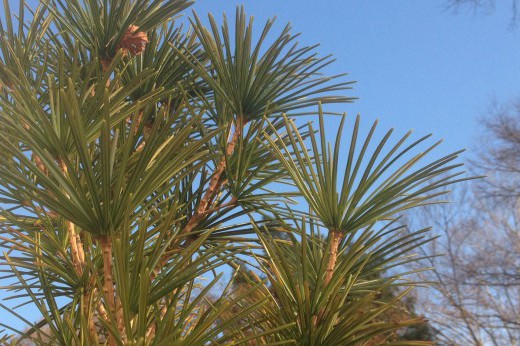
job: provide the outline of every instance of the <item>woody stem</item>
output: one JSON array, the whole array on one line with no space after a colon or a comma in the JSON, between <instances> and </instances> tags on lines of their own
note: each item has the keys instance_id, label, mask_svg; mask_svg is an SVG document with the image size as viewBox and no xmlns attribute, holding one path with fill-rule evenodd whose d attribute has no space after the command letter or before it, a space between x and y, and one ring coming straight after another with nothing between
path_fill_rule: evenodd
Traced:
<instances>
[{"instance_id":1,"label":"woody stem","mask_svg":"<svg viewBox=\"0 0 520 346\"><path fill-rule=\"evenodd\" d=\"M114 286L113 278L112 273L113 262L112 257L112 241L109 235L99 237L99 244L101 248L102 252L103 264L103 275L104 279L103 286L104 295L106 304L109 310L114 318L116 315L116 304ZM113 333L109 329L109 345L115 345L116 343Z\"/></svg>"},{"instance_id":2,"label":"woody stem","mask_svg":"<svg viewBox=\"0 0 520 346\"><path fill-rule=\"evenodd\" d=\"M222 175L226 168L227 163L226 158L230 156L233 153L239 138L242 134L245 123L240 117L236 124L235 130L231 139L227 145L226 150L226 155L222 156L215 170L210 179L210 183L194 214L190 219L180 234L188 234L195 228L204 216L205 216L211 202L218 192L219 184Z\"/></svg>"},{"instance_id":3,"label":"woody stem","mask_svg":"<svg viewBox=\"0 0 520 346\"><path fill-rule=\"evenodd\" d=\"M329 233L330 239L329 256L327 265L326 269L326 273L324 283L326 287L332 279L334 273L337 260L338 251L342 236L341 231L333 230Z\"/></svg>"},{"instance_id":4,"label":"woody stem","mask_svg":"<svg viewBox=\"0 0 520 346\"><path fill-rule=\"evenodd\" d=\"M214 171L210 179L210 183L203 197L200 201L193 216L189 220L185 227L180 231L180 235L190 234L203 218L213 211L209 206L220 190L221 184L221 178L226 168L227 163L226 158L233 154L234 151L239 139L242 135L244 127L246 124L242 117L238 117L236 122L235 129L226 147L225 154L221 158ZM168 260L168 256L164 256L158 264L151 274L151 280L154 280ZM177 244L177 242L173 242L169 247L169 249L174 248Z\"/></svg>"}]
</instances>

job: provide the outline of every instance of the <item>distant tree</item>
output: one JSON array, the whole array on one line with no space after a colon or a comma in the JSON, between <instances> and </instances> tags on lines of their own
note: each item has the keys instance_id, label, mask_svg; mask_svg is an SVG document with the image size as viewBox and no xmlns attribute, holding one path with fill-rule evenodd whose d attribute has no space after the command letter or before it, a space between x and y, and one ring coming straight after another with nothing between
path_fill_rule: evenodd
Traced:
<instances>
[{"instance_id":1,"label":"distant tree","mask_svg":"<svg viewBox=\"0 0 520 346\"><path fill-rule=\"evenodd\" d=\"M464 9L468 9L474 12L490 12L494 11L497 4L500 6L509 5L511 12L511 26L516 26L518 19L519 4L519 0L446 0L446 4L447 8L453 10L458 11Z\"/></svg>"},{"instance_id":2,"label":"distant tree","mask_svg":"<svg viewBox=\"0 0 520 346\"><path fill-rule=\"evenodd\" d=\"M513 208L518 207L520 193L520 99L504 104L493 104L489 111L492 116L481 120L485 131L481 136L484 140L485 145L478 146L479 154L479 159L473 161L473 167L478 172L487 175L487 179L481 181L478 185L480 195L488 200L506 205Z\"/></svg>"},{"instance_id":3,"label":"distant tree","mask_svg":"<svg viewBox=\"0 0 520 346\"><path fill-rule=\"evenodd\" d=\"M434 229L441 237L423 249L428 256L434 253L443 254L439 257L430 257L421 264L435 267L434 271L421 273L421 279L428 281L437 281L435 294L426 291L419 301L421 310L439 331L439 339L448 345L514 345L520 343L520 147L520 107L516 102L507 106L493 109L494 115L484 121L485 133L480 136L480 154L471 167L478 173L486 175L485 179L466 185L455 194L455 201L452 205L430 207L422 211L426 223L433 224ZM418 213L412 216L417 221Z\"/></svg>"}]
</instances>

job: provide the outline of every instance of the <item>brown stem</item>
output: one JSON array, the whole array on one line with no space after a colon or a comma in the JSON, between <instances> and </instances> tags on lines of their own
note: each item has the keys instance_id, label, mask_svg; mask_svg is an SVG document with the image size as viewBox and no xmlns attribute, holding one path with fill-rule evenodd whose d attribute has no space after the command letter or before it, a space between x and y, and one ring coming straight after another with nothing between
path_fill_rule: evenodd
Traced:
<instances>
[{"instance_id":1,"label":"brown stem","mask_svg":"<svg viewBox=\"0 0 520 346\"><path fill-rule=\"evenodd\" d=\"M158 323L153 323L148 327L147 331L145 335L145 339L146 341L150 340L151 341L155 335L156 329L156 324Z\"/></svg>"},{"instance_id":2,"label":"brown stem","mask_svg":"<svg viewBox=\"0 0 520 346\"><path fill-rule=\"evenodd\" d=\"M70 221L65 221L67 231L71 248L72 260L74 267L78 276L82 276L85 266L85 253L83 244L79 233L76 232L75 225ZM82 312L87 319L87 322L91 336L94 341L97 337L95 330L94 323L91 311L91 295L90 289L91 285L84 287L83 300L83 304L81 307ZM58 159L58 164L61 171L66 178L68 175L68 169L64 159ZM38 156L35 156L36 163L40 162L43 166Z\"/></svg>"},{"instance_id":3,"label":"brown stem","mask_svg":"<svg viewBox=\"0 0 520 346\"><path fill-rule=\"evenodd\" d=\"M127 340L126 332L123 317L123 313L121 301L117 295L115 297L116 311L117 329L121 338L123 342L126 342Z\"/></svg>"},{"instance_id":4,"label":"brown stem","mask_svg":"<svg viewBox=\"0 0 520 346\"><path fill-rule=\"evenodd\" d=\"M94 276L93 275L89 281L89 286L83 293L84 297L84 301L83 312L84 315L87 319L87 323L90 336L91 342L95 344L99 344L99 339L97 333L96 327L94 323L93 314L93 308L92 304L93 298L96 294L98 290L90 288L94 285L93 280Z\"/></svg>"},{"instance_id":5,"label":"brown stem","mask_svg":"<svg viewBox=\"0 0 520 346\"><path fill-rule=\"evenodd\" d=\"M69 241L71 248L73 264L75 268L78 275L80 275L83 273L83 269L85 262L85 255L83 245L81 239L79 235L75 229L75 225L70 221L65 221L67 232L69 237ZM65 177L69 176L68 175L68 169L66 164L63 159L58 159L58 164L60 169Z\"/></svg>"},{"instance_id":6,"label":"brown stem","mask_svg":"<svg viewBox=\"0 0 520 346\"><path fill-rule=\"evenodd\" d=\"M77 241L77 235L75 231L75 227L73 223L69 221L65 221L67 231L69 238L69 242L71 247L72 259L73 264L77 274L80 275L82 274L83 270L82 262L78 244Z\"/></svg>"},{"instance_id":7,"label":"brown stem","mask_svg":"<svg viewBox=\"0 0 520 346\"><path fill-rule=\"evenodd\" d=\"M237 204L237 200L236 198L232 198L229 202L210 208L209 208L203 213L206 215L208 215L212 213L228 207L232 207L236 205Z\"/></svg>"},{"instance_id":8,"label":"brown stem","mask_svg":"<svg viewBox=\"0 0 520 346\"><path fill-rule=\"evenodd\" d=\"M242 117L238 117L236 123L235 130L231 138L228 142L225 153L221 158L217 166L210 179L210 183L194 214L183 229L181 230L180 235L189 234L200 222L204 217L213 212L222 208L237 204L235 199L218 207L210 208L223 183L221 180L222 175L226 168L227 163L226 158L233 154L235 148L246 124ZM152 281L155 279L169 259L168 255L164 255L162 259L159 261L159 265L155 267L150 276ZM177 246L179 242L174 242L168 247L171 249ZM152 334L155 332L155 328L150 328L148 333Z\"/></svg>"},{"instance_id":9,"label":"brown stem","mask_svg":"<svg viewBox=\"0 0 520 346\"><path fill-rule=\"evenodd\" d=\"M329 257L326 269L326 273L324 283L325 286L327 286L331 280L333 276L337 259L339 245L343 235L340 231L332 230L329 234L330 238Z\"/></svg>"},{"instance_id":10,"label":"brown stem","mask_svg":"<svg viewBox=\"0 0 520 346\"><path fill-rule=\"evenodd\" d=\"M140 109L142 110L139 110L137 115L133 121L135 124L133 134L135 135L137 134L142 121L144 116L144 110ZM132 124L132 120L130 117L127 122L131 125Z\"/></svg>"},{"instance_id":11,"label":"brown stem","mask_svg":"<svg viewBox=\"0 0 520 346\"><path fill-rule=\"evenodd\" d=\"M101 248L102 252L103 264L103 273L104 277L103 288L105 300L107 306L113 317L117 316L116 315L116 304L114 286L112 271L113 264L112 257L112 241L109 235L107 236L103 236L99 238L99 244ZM116 345L115 336L114 338L113 332L109 329L109 337L108 341L110 346Z\"/></svg>"},{"instance_id":12,"label":"brown stem","mask_svg":"<svg viewBox=\"0 0 520 346\"><path fill-rule=\"evenodd\" d=\"M343 235L340 230L330 230L329 233L330 245L329 243L328 252L329 256L327 265L326 270L324 282L324 287L328 286L334 274L336 265L339 246ZM325 309L322 309L317 315L313 316L312 322L315 327L319 324L323 317L325 313Z\"/></svg>"},{"instance_id":13,"label":"brown stem","mask_svg":"<svg viewBox=\"0 0 520 346\"><path fill-rule=\"evenodd\" d=\"M236 205L237 201L234 197L232 200L219 206L214 207L206 210L203 215L208 215L212 213L227 207L232 207ZM155 268L150 275L150 277L152 281L158 276L161 271L161 270L166 264L168 260L168 256L166 254L161 260L158 266L155 267Z\"/></svg>"},{"instance_id":14,"label":"brown stem","mask_svg":"<svg viewBox=\"0 0 520 346\"><path fill-rule=\"evenodd\" d=\"M135 150L136 153L142 151L153 129L156 119L146 119L146 120L143 126L141 143L139 144ZM137 136L138 132L140 126L144 119L144 109L140 109L135 119L129 119L128 122L132 127L132 122L136 122L135 123L133 134ZM169 115L170 104L163 109L163 114L165 118Z\"/></svg>"},{"instance_id":15,"label":"brown stem","mask_svg":"<svg viewBox=\"0 0 520 346\"><path fill-rule=\"evenodd\" d=\"M46 175L48 175L48 171L43 162L39 156L33 153L32 156L35 164L40 171Z\"/></svg>"},{"instance_id":16,"label":"brown stem","mask_svg":"<svg viewBox=\"0 0 520 346\"><path fill-rule=\"evenodd\" d=\"M153 323L149 326L145 335L145 339L148 343L148 341L152 341L155 335L155 333L158 327L160 322L164 317L167 313L169 304L168 300L165 296L162 300L163 305L162 306L159 312L160 317L161 319L156 318L155 322ZM176 288L172 293L174 296L176 292Z\"/></svg>"},{"instance_id":17,"label":"brown stem","mask_svg":"<svg viewBox=\"0 0 520 346\"><path fill-rule=\"evenodd\" d=\"M80 235L77 231L75 234L75 240L77 245L78 251L78 259L82 267L85 265L85 253L83 243Z\"/></svg>"},{"instance_id":18,"label":"brown stem","mask_svg":"<svg viewBox=\"0 0 520 346\"><path fill-rule=\"evenodd\" d=\"M112 59L101 58L99 61L102 67L103 72L107 72L109 69L111 62L112 64Z\"/></svg>"},{"instance_id":19,"label":"brown stem","mask_svg":"<svg viewBox=\"0 0 520 346\"><path fill-rule=\"evenodd\" d=\"M214 208L209 208L212 202L222 185L221 177L226 167L226 157L229 157L233 153L239 138L242 135L243 129L246 123L240 116L236 123L235 130L231 138L228 142L226 149L226 154L221 159L210 179L210 184L203 197L199 203L193 216L189 220L185 227L180 231L180 235L189 234L200 222L200 221L210 213L214 211ZM151 280L154 280L168 260L168 255L164 255L158 265L153 271L151 275ZM168 251L170 250L178 245L178 240L169 245ZM236 203L236 199L229 203Z\"/></svg>"},{"instance_id":20,"label":"brown stem","mask_svg":"<svg viewBox=\"0 0 520 346\"><path fill-rule=\"evenodd\" d=\"M234 151L236 145L242 133L245 124L242 118L238 118L234 133L226 148L226 154L221 159L210 179L210 183L194 214L181 232L181 234L189 234L198 224L206 214L210 204L218 192L219 184L222 175L226 168L226 157L229 157Z\"/></svg>"},{"instance_id":21,"label":"brown stem","mask_svg":"<svg viewBox=\"0 0 520 346\"><path fill-rule=\"evenodd\" d=\"M110 320L107 312L105 308L102 304L98 304L97 306L97 310L100 317L106 321ZM96 290L95 288L94 293L97 293L97 289Z\"/></svg>"}]
</instances>

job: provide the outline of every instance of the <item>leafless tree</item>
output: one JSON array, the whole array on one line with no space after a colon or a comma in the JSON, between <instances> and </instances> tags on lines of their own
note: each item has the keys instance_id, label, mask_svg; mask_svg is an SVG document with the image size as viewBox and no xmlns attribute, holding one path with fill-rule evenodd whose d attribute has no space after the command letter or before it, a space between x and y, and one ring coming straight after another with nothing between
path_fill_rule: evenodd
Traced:
<instances>
[{"instance_id":1,"label":"leafless tree","mask_svg":"<svg viewBox=\"0 0 520 346\"><path fill-rule=\"evenodd\" d=\"M518 17L520 1L518 0L446 0L445 5L448 10L452 10L457 12L461 10L469 10L478 13L482 12L489 13L493 12L498 4L501 6L506 5L510 6L511 14L511 23L510 23L512 27L516 26L518 22Z\"/></svg>"},{"instance_id":2,"label":"leafless tree","mask_svg":"<svg viewBox=\"0 0 520 346\"><path fill-rule=\"evenodd\" d=\"M418 298L418 305L438 330L440 342L449 345L520 345L520 339L520 102L495 109L495 116L483 122L486 130L479 141L482 145L480 149L479 158L472 163L475 172L485 174L486 178L469 183L454 193L452 204L428 208L422 215L413 214L409 222L418 226L428 219L435 233L440 238L422 249L424 255L439 254L443 255L424 259L434 270L420 274L422 280L436 282L433 290L423 290Z\"/></svg>"},{"instance_id":3,"label":"leafless tree","mask_svg":"<svg viewBox=\"0 0 520 346\"><path fill-rule=\"evenodd\" d=\"M496 202L501 204L518 206L518 200L520 196L520 98L514 102L504 105L493 105L489 112L495 115L489 119L483 119L483 124L485 128L482 138L479 142L483 143L479 149L479 159L473 162L473 166L480 172L486 175L487 179L483 180L478 186L481 195Z\"/></svg>"}]
</instances>

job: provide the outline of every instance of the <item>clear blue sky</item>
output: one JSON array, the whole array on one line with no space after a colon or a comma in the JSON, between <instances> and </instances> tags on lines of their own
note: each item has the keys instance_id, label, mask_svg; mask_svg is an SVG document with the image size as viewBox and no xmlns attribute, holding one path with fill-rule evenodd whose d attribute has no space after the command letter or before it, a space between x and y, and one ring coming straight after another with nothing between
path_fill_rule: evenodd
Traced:
<instances>
[{"instance_id":1,"label":"clear blue sky","mask_svg":"<svg viewBox=\"0 0 520 346\"><path fill-rule=\"evenodd\" d=\"M520 95L520 27L515 30L510 29L511 14L508 1L498 0L495 12L475 14L471 11L461 11L457 14L445 10L446 0L331 0L327 1L267 0L227 1L200 0L192 7L201 15L210 11L219 19L224 10L232 20L237 5L244 4L247 13L254 15L256 26L259 30L268 18L276 15L279 28L289 22L293 24L294 32L301 32L300 42L307 44L321 43L318 49L323 55L332 53L338 60L330 68L331 73L349 72L348 78L358 81L350 94L360 98L356 103L339 107L350 115L361 114L365 120L379 118L383 130L394 126L399 134L413 128L417 136L433 132L436 138L444 138L445 142L439 150L444 152L473 147L478 141L478 117L485 117L491 101L506 102Z\"/></svg>"},{"instance_id":2,"label":"clear blue sky","mask_svg":"<svg viewBox=\"0 0 520 346\"><path fill-rule=\"evenodd\" d=\"M355 103L334 108L354 115L360 112L366 120L380 119L383 130L394 126L399 134L415 128L417 136L433 132L436 138L445 138L445 143L440 149L444 154L461 148L470 148L478 142L478 117L484 117L491 101L506 102L520 95L520 27L515 31L509 29L510 14L507 1L497 0L500 4L495 12L487 15L459 14L444 11L444 0L332 0L328 1L274 0L200 0L192 7L201 15L209 11L219 18L224 10L232 20L237 5L244 4L248 14L254 15L259 30L267 18L277 15L277 29L291 21L295 32L302 32L300 41L305 44L321 43L319 50L323 55L333 53L338 61L328 70L331 74L349 72L349 79L359 81L349 95L360 97Z\"/></svg>"}]
</instances>

